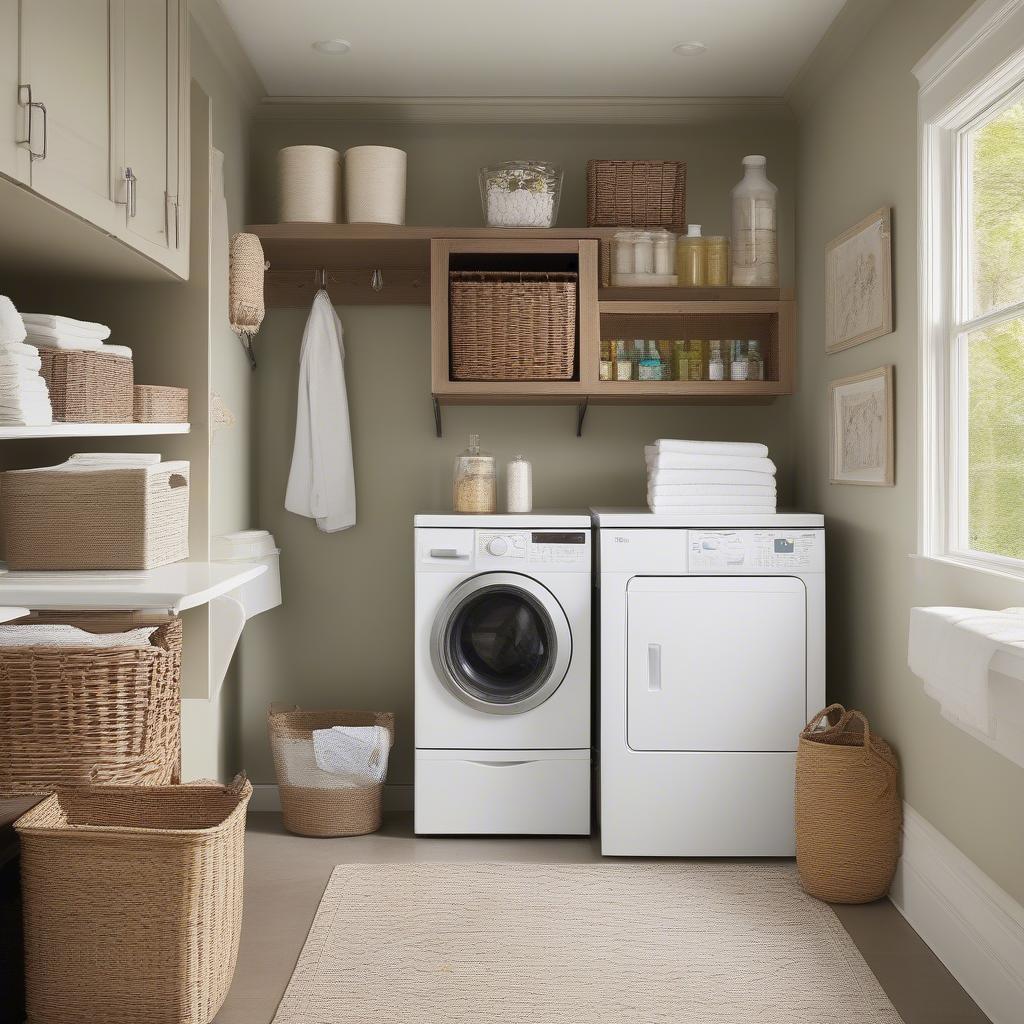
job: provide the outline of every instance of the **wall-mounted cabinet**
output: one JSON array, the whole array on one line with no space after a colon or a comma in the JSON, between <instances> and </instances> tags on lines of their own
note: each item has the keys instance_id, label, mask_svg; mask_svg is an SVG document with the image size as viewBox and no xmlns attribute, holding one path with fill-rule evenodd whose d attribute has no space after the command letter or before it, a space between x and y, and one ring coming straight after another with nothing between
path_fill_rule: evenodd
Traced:
<instances>
[{"instance_id":1,"label":"wall-mounted cabinet","mask_svg":"<svg viewBox=\"0 0 1024 1024\"><path fill-rule=\"evenodd\" d=\"M0 119L0 172L11 180L3 184L4 189L25 188L118 240L183 279L188 276L187 196L188 28L187 2L181 0L0 0L0 43L5 107ZM5 205L15 203L17 196L6 195Z\"/></svg>"}]
</instances>

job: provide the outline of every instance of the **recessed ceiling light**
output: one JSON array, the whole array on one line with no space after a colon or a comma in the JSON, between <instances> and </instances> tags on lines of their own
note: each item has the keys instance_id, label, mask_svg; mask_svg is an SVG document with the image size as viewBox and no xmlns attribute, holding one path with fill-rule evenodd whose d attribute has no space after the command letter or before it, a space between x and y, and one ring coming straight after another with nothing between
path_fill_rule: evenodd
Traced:
<instances>
[{"instance_id":1,"label":"recessed ceiling light","mask_svg":"<svg viewBox=\"0 0 1024 1024\"><path fill-rule=\"evenodd\" d=\"M704 44L698 41L688 41L676 44L673 48L674 53L681 56L696 56L705 53L707 48Z\"/></svg>"},{"instance_id":2,"label":"recessed ceiling light","mask_svg":"<svg viewBox=\"0 0 1024 1024\"><path fill-rule=\"evenodd\" d=\"M339 55L347 53L352 49L351 44L346 40L338 38L315 41L312 45L314 49L322 53L333 55Z\"/></svg>"}]
</instances>

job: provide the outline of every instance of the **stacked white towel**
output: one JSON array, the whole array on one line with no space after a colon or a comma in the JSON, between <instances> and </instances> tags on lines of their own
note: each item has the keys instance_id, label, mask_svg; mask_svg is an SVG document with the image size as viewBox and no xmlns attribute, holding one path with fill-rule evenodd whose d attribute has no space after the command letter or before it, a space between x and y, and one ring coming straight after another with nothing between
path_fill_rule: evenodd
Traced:
<instances>
[{"instance_id":1,"label":"stacked white towel","mask_svg":"<svg viewBox=\"0 0 1024 1024\"><path fill-rule=\"evenodd\" d=\"M660 439L645 449L648 505L654 513L687 512L699 514L774 514L776 510L776 467L768 456L767 446L758 443L712 442Z\"/></svg>"},{"instance_id":2,"label":"stacked white towel","mask_svg":"<svg viewBox=\"0 0 1024 1024\"><path fill-rule=\"evenodd\" d=\"M26 339L29 344L41 348L97 352L131 358L133 353L129 347L104 343L111 336L111 329L106 325L53 314L35 313L24 313L22 317L27 332Z\"/></svg>"},{"instance_id":3,"label":"stacked white towel","mask_svg":"<svg viewBox=\"0 0 1024 1024\"><path fill-rule=\"evenodd\" d=\"M41 360L37 349L25 343L26 331L22 318L9 298L0 295L0 424L35 426L52 424L52 411L46 383L40 374Z\"/></svg>"}]
</instances>

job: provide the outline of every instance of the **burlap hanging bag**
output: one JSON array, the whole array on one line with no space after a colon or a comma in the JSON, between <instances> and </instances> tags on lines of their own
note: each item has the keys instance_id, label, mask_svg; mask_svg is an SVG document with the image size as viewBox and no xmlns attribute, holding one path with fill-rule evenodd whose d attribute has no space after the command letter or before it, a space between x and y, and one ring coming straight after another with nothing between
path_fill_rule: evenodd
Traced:
<instances>
[{"instance_id":1,"label":"burlap hanging bag","mask_svg":"<svg viewBox=\"0 0 1024 1024\"><path fill-rule=\"evenodd\" d=\"M898 760L888 744L872 732L863 713L833 703L813 717L800 735L796 766L796 819L797 865L802 887L812 896L831 903L864 903L880 899L888 892L899 858L902 820Z\"/></svg>"}]
</instances>

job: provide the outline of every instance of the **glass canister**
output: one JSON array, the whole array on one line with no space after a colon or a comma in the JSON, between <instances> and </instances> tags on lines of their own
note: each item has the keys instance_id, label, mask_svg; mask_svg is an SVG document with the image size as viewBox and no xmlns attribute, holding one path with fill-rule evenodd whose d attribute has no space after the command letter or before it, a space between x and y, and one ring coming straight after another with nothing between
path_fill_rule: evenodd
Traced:
<instances>
[{"instance_id":1,"label":"glass canister","mask_svg":"<svg viewBox=\"0 0 1024 1024\"><path fill-rule=\"evenodd\" d=\"M701 235L701 224L689 224L686 236L680 236L678 240L676 267L679 287L699 287L705 284L704 262L704 240Z\"/></svg>"},{"instance_id":2,"label":"glass canister","mask_svg":"<svg viewBox=\"0 0 1024 1024\"><path fill-rule=\"evenodd\" d=\"M556 221L563 178L562 168L548 162L514 160L479 169L479 184L484 215L487 226L524 227L553 227Z\"/></svg>"},{"instance_id":3,"label":"glass canister","mask_svg":"<svg viewBox=\"0 0 1024 1024\"><path fill-rule=\"evenodd\" d=\"M766 157L758 155L750 155L743 158L744 178L732 191L732 284L736 286L774 287L778 285L777 223L777 188L766 177Z\"/></svg>"},{"instance_id":4,"label":"glass canister","mask_svg":"<svg viewBox=\"0 0 1024 1024\"><path fill-rule=\"evenodd\" d=\"M458 513L492 513L496 511L496 469L494 456L481 450L479 442L479 435L470 435L469 446L456 457L454 467L453 502L454 511Z\"/></svg>"},{"instance_id":5,"label":"glass canister","mask_svg":"<svg viewBox=\"0 0 1024 1024\"><path fill-rule=\"evenodd\" d=\"M705 284L710 287L724 287L729 285L729 242L726 236L705 236L704 240L705 272Z\"/></svg>"},{"instance_id":6,"label":"glass canister","mask_svg":"<svg viewBox=\"0 0 1024 1024\"><path fill-rule=\"evenodd\" d=\"M523 455L518 454L508 463L506 480L507 498L507 512L517 514L532 512L532 465Z\"/></svg>"}]
</instances>

